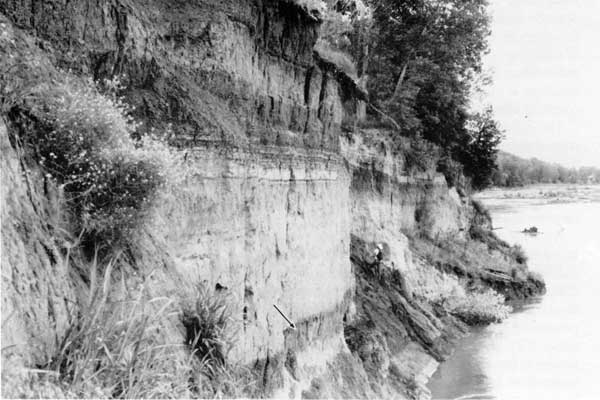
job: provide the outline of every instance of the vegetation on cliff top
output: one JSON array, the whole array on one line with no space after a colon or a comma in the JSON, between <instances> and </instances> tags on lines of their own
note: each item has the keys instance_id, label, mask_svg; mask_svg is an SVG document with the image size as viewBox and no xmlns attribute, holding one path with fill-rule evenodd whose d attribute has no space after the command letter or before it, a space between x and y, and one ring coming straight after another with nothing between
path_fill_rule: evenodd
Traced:
<instances>
[{"instance_id":1,"label":"vegetation on cliff top","mask_svg":"<svg viewBox=\"0 0 600 400\"><path fill-rule=\"evenodd\" d=\"M459 181L455 175L463 173L468 177L473 188L480 189L490 185L498 147L502 134L490 107L482 112L471 111L469 101L471 94L488 81L482 69L482 57L488 50L487 39L490 33L487 0L458 1L454 0L410 0L406 1L386 0L341 0L332 3L337 15L325 21L326 31L322 38L338 49L347 53L358 63L357 70L359 80L370 93L369 119L394 128L392 138L396 136L422 137L440 147L443 155L439 159L438 170L446 175L451 186Z\"/></svg>"}]
</instances>

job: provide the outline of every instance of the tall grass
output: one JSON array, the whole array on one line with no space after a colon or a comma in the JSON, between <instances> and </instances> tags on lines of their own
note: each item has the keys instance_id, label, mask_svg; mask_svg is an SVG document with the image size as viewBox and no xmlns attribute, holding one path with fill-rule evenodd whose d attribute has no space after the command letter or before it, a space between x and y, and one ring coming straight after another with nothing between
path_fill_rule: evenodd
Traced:
<instances>
[{"instance_id":1,"label":"tall grass","mask_svg":"<svg viewBox=\"0 0 600 400\"><path fill-rule=\"evenodd\" d=\"M58 352L45 368L56 372L67 392L79 397L98 396L116 398L143 398L190 397L191 391L189 381L195 366L193 357L186 353L183 343L167 344L161 334L165 323L177 310L175 301L165 298L149 298L143 286L129 296L123 282L120 292L120 296L116 296L111 283L111 273L115 264L114 260L106 266L102 281L98 282L95 263L91 275L91 286L88 301L82 306L71 327L63 339Z\"/></svg>"},{"instance_id":2,"label":"tall grass","mask_svg":"<svg viewBox=\"0 0 600 400\"><path fill-rule=\"evenodd\" d=\"M185 318L181 299L149 296L144 284L132 291L127 288L124 279L118 285L111 278L118 263L114 260L102 267L96 263L91 265L89 294L79 309L53 357L35 368L2 371L3 397L74 398L234 398L259 396L257 375L242 365L227 363L226 355L233 342L233 334L228 331L229 312L222 299L205 290L196 293L193 310L185 309ZM168 325L190 317L199 329L191 342L184 340L184 335L167 335Z\"/></svg>"},{"instance_id":3,"label":"tall grass","mask_svg":"<svg viewBox=\"0 0 600 400\"><path fill-rule=\"evenodd\" d=\"M233 344L235 334L232 330L232 324L227 298L223 295L212 293L203 285L197 285L197 295L193 304L184 305L182 317L182 322L186 330L186 342L193 350L196 355L210 367L224 365L227 355Z\"/></svg>"},{"instance_id":4,"label":"tall grass","mask_svg":"<svg viewBox=\"0 0 600 400\"><path fill-rule=\"evenodd\" d=\"M212 292L206 285L198 284L195 289L195 298L190 302L183 302L182 307L181 320L186 330L185 341L190 351L200 363L202 374L206 379L201 380L198 390L202 397L229 397L233 398L250 397L264 397L259 386L258 371L254 371L246 366L238 364L232 364L228 359L228 354L233 347L237 337L237 332L230 308L230 298L227 294Z\"/></svg>"}]
</instances>

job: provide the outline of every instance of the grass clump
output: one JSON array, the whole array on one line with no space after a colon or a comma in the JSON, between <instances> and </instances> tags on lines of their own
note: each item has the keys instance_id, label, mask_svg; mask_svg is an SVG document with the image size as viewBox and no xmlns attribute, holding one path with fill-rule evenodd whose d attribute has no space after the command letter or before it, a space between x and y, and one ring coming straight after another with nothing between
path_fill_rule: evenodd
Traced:
<instances>
[{"instance_id":1,"label":"grass clump","mask_svg":"<svg viewBox=\"0 0 600 400\"><path fill-rule=\"evenodd\" d=\"M186 329L186 342L191 348L197 357L211 366L220 366L224 365L229 351L233 344L233 334L230 330L232 323L226 297L215 293L211 293L204 285L198 285L197 292L197 296L194 303L184 307L182 318L182 322Z\"/></svg>"},{"instance_id":2,"label":"grass clump","mask_svg":"<svg viewBox=\"0 0 600 400\"><path fill-rule=\"evenodd\" d=\"M232 344L232 336L227 334L228 312L222 300L205 291L199 293L193 314L181 308L180 302L163 297L150 297L143 285L131 292L123 281L120 288L112 282L111 277L116 262L111 262L104 269L103 279L96 278L98 266L92 265L89 298L79 309L55 353L47 362L30 369L2 369L3 397L74 398L224 398L259 397L257 374L245 367L225 362L225 357ZM201 328L191 343L178 336L173 340L169 338L167 325L180 319L184 322L190 318Z\"/></svg>"},{"instance_id":3,"label":"grass clump","mask_svg":"<svg viewBox=\"0 0 600 400\"><path fill-rule=\"evenodd\" d=\"M180 320L185 328L185 341L191 353L199 363L202 378L199 389L200 397L233 398L250 398L263 397L258 386L259 379L257 373L245 366L231 363L228 359L228 355L234 345L237 334L231 315L228 296L218 292L213 292L200 283L196 288L196 296L192 304L184 304Z\"/></svg>"},{"instance_id":4,"label":"grass clump","mask_svg":"<svg viewBox=\"0 0 600 400\"><path fill-rule=\"evenodd\" d=\"M123 283L120 295L112 288L111 273L114 263L110 263L105 269L103 282L96 284L95 264L91 277L91 285L88 303L82 306L62 341L55 356L41 368L56 372L57 380L67 397L147 398L190 397L193 393L193 386L189 383L193 372L197 367L194 358L186 352L183 344L168 344L162 335L163 325L177 309L174 301L164 298L149 298L143 286L131 295Z\"/></svg>"},{"instance_id":5,"label":"grass clump","mask_svg":"<svg viewBox=\"0 0 600 400\"><path fill-rule=\"evenodd\" d=\"M24 368L20 366L18 361L3 359L2 374L2 398L59 398L76 397L73 395L69 396L60 385L57 374L52 371L47 371L38 369ZM11 363L15 363L16 367L14 365L6 366Z\"/></svg>"}]
</instances>

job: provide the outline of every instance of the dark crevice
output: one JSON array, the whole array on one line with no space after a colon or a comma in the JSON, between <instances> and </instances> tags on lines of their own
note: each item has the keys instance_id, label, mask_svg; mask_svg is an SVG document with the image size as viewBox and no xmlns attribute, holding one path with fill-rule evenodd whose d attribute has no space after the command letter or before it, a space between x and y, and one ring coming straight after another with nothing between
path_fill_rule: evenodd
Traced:
<instances>
[{"instance_id":1,"label":"dark crevice","mask_svg":"<svg viewBox=\"0 0 600 400\"><path fill-rule=\"evenodd\" d=\"M267 350L267 355L266 357L262 375L262 382L263 388L266 388L268 384L268 371L270 363L270 356L268 351Z\"/></svg>"},{"instance_id":2,"label":"dark crevice","mask_svg":"<svg viewBox=\"0 0 600 400\"><path fill-rule=\"evenodd\" d=\"M314 66L307 69L306 74L304 88L304 101L306 106L310 107L310 95L311 83L313 72L315 67Z\"/></svg>"}]
</instances>

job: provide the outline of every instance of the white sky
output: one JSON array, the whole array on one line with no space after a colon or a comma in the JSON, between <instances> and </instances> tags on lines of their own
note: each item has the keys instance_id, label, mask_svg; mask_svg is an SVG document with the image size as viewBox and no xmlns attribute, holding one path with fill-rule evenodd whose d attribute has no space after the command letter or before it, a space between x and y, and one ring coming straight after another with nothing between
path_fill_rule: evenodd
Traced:
<instances>
[{"instance_id":1,"label":"white sky","mask_svg":"<svg viewBox=\"0 0 600 400\"><path fill-rule=\"evenodd\" d=\"M506 134L502 149L524 157L536 157L543 160L562 163L567 166L600 165L600 0L490 0L490 8L493 18L490 42L491 53L486 57L486 66L492 74L494 83L488 89L488 102L493 105L498 119Z\"/></svg>"}]
</instances>

